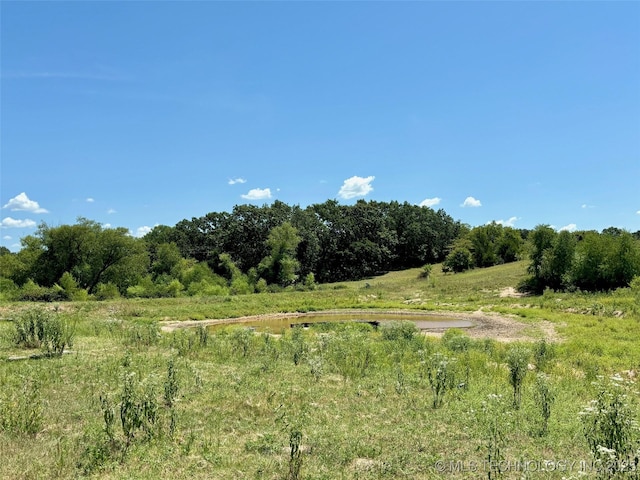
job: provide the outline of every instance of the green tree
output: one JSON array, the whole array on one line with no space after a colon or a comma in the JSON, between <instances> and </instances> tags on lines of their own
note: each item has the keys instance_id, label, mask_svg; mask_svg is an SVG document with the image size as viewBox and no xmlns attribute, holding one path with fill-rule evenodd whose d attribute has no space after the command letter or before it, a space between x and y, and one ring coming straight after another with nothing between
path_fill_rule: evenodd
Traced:
<instances>
[{"instance_id":1,"label":"green tree","mask_svg":"<svg viewBox=\"0 0 640 480\"><path fill-rule=\"evenodd\" d=\"M513 262L517 260L522 251L523 245L523 241L519 232L513 228L509 227L504 227L497 246L497 253L503 263Z\"/></svg>"},{"instance_id":2,"label":"green tree","mask_svg":"<svg viewBox=\"0 0 640 480\"><path fill-rule=\"evenodd\" d=\"M544 250L539 271L539 277L543 286L556 290L564 289L570 284L569 273L573 264L576 241L574 235L567 231L562 231L553 238L551 246Z\"/></svg>"},{"instance_id":3,"label":"green tree","mask_svg":"<svg viewBox=\"0 0 640 480\"><path fill-rule=\"evenodd\" d=\"M274 283L283 286L290 285L296 281L299 264L295 256L300 239L295 228L288 221L272 229L267 240L267 244L269 248L270 254L263 259L259 265L258 270L261 276L266 279L268 283Z\"/></svg>"},{"instance_id":4,"label":"green tree","mask_svg":"<svg viewBox=\"0 0 640 480\"><path fill-rule=\"evenodd\" d=\"M461 244L456 246L443 262L443 271L451 271L458 273L471 269L474 265L474 259L472 254L468 247Z\"/></svg>"},{"instance_id":5,"label":"green tree","mask_svg":"<svg viewBox=\"0 0 640 480\"><path fill-rule=\"evenodd\" d=\"M154 277L154 279L162 275L171 275L175 276L177 267L178 267L182 259L179 249L175 243L171 242L172 243L162 243L157 245L155 249L155 258L151 263L150 271Z\"/></svg>"},{"instance_id":6,"label":"green tree","mask_svg":"<svg viewBox=\"0 0 640 480\"><path fill-rule=\"evenodd\" d=\"M474 258L474 264L478 267L486 267L495 265L499 263L498 248L500 242L502 238L502 226L494 222L486 225L473 228L468 236L472 246L471 251Z\"/></svg>"},{"instance_id":7,"label":"green tree","mask_svg":"<svg viewBox=\"0 0 640 480\"><path fill-rule=\"evenodd\" d=\"M122 291L136 282L139 277L145 273L148 266L148 259L143 241L131 237L127 228L104 228L96 222L80 217L75 225L64 225L52 228L43 223L38 230L38 241L30 241L27 250L28 256L38 259L31 267L30 276L43 286L52 286L67 272L77 281L78 287L86 290L90 294L94 293L100 282L112 282Z\"/></svg>"}]
</instances>

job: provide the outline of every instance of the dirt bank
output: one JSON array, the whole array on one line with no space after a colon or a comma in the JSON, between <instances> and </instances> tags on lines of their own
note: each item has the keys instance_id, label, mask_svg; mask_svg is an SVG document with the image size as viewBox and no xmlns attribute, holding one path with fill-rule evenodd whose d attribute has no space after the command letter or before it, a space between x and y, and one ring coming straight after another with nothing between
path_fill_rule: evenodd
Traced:
<instances>
[{"instance_id":1,"label":"dirt bank","mask_svg":"<svg viewBox=\"0 0 640 480\"><path fill-rule=\"evenodd\" d=\"M552 323L547 321L541 321L534 324L524 324L513 317L484 312L480 310L472 313L464 312L449 312L445 311L433 312L427 312L407 310L350 310L333 310L304 313L275 313L240 317L224 319L213 319L190 321L165 321L160 323L162 332L170 332L180 328L188 328L201 325L232 324L239 324L263 319L284 318L302 318L306 316L357 314L372 316L390 314L412 316L423 316L435 317L444 316L470 320L474 323L473 327L463 329L471 338L492 338L496 340L505 342L535 340L543 337L549 341L560 341ZM423 331L425 335L440 336L447 330L443 328L435 328Z\"/></svg>"}]
</instances>

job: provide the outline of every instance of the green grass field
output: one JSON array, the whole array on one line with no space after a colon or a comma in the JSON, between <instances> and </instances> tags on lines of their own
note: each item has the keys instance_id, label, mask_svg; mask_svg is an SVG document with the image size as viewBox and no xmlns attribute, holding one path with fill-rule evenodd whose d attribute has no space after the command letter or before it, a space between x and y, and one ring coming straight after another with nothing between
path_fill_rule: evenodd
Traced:
<instances>
[{"instance_id":1,"label":"green grass field","mask_svg":"<svg viewBox=\"0 0 640 480\"><path fill-rule=\"evenodd\" d=\"M224 297L135 300L38 305L74 327L74 343L63 356L19 359L40 352L13 344L14 319L33 304L0 304L0 479L72 478L127 479L282 479L593 478L634 478L635 473L608 471L604 455L596 466L588 440L606 441L606 415L613 407L594 417L592 399L618 399L614 412L622 423L623 444L637 449L639 407L634 389L626 386L640 368L640 292L629 289L597 294L547 292L537 297L500 296L506 287L514 287L525 275L526 264L521 262L457 274L443 274L437 265L428 279L419 278L419 269L391 273L364 281L325 285L314 291ZM378 331L367 325L337 325L290 331L280 338L233 326L214 332L195 327L162 334L158 325L166 320L200 320L286 312L309 312L338 309L408 310L430 312L482 312L502 315L531 326L531 341L517 343L471 338L461 331L449 331L442 339L418 334L399 324ZM527 352L519 409L514 404L514 388L509 380L516 346ZM542 342L540 324L552 323L559 342ZM591 404L592 414L580 415ZM628 450L625 459L638 451Z\"/></svg>"}]
</instances>

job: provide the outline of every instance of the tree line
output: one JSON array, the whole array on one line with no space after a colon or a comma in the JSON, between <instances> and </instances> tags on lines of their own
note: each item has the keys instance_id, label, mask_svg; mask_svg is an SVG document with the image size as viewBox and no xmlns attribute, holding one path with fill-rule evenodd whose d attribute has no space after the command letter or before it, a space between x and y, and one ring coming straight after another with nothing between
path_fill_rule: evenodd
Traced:
<instances>
[{"instance_id":1,"label":"tree line","mask_svg":"<svg viewBox=\"0 0 640 480\"><path fill-rule=\"evenodd\" d=\"M442 261L448 252L448 247L465 227L443 211L399 202L359 201L350 206L340 205L335 199L303 208L278 201L264 206L238 205L230 212L215 212L179 222L174 226L157 226L142 238L132 238L125 228L106 228L91 219L79 218L76 224L52 227L42 223L35 234L21 239L22 249L14 254L7 252L0 256L0 275L4 291L20 291L23 299L93 296L106 299L117 295L138 296L174 296L178 295L245 293L294 286L305 289L319 283L360 279L388 271L405 269Z\"/></svg>"},{"instance_id":2,"label":"tree line","mask_svg":"<svg viewBox=\"0 0 640 480\"><path fill-rule=\"evenodd\" d=\"M283 288L310 289L321 283L362 279L389 271L420 267L442 262L444 272L454 273L530 258L529 277L519 288L540 293L546 288L572 290L607 290L627 286L640 272L640 234L612 228L603 231L557 232L549 226L541 225L530 231L492 223L472 228L455 220L444 211L398 202L359 201L347 206L329 200L303 208L278 201L264 206L238 205L230 212L214 212L178 222L175 226L156 226L142 238L133 238L125 228L106 228L92 220L80 217L74 225L49 226L41 223L35 234L23 238L20 252L0 251L0 298L29 300L102 299L118 297L173 297L183 295L227 295L279 290Z\"/></svg>"},{"instance_id":3,"label":"tree line","mask_svg":"<svg viewBox=\"0 0 640 480\"><path fill-rule=\"evenodd\" d=\"M529 252L530 263L528 269L530 276L520 286L520 290L540 293L545 289L569 291L606 291L629 286L635 277L640 277L640 232L632 233L613 227L605 229L600 233L593 231L570 232L566 231L557 232L548 225L540 225L530 233Z\"/></svg>"}]
</instances>

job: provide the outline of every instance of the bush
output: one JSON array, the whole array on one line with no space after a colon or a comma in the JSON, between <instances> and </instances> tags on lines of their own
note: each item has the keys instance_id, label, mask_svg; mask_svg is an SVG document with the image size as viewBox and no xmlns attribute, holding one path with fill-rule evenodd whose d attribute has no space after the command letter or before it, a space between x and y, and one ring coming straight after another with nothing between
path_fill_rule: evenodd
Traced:
<instances>
[{"instance_id":1,"label":"bush","mask_svg":"<svg viewBox=\"0 0 640 480\"><path fill-rule=\"evenodd\" d=\"M444 332L442 339L442 343L450 350L454 352L463 352L468 351L471 346L471 338L464 334L460 329L454 328L449 328Z\"/></svg>"},{"instance_id":2,"label":"bush","mask_svg":"<svg viewBox=\"0 0 640 480\"><path fill-rule=\"evenodd\" d=\"M73 345L74 330L67 322L62 320L58 315L43 309L37 308L32 308L23 312L16 318L13 321L15 329L13 336L13 343L17 346L24 348L40 348L48 355L62 355L65 347Z\"/></svg>"},{"instance_id":3,"label":"bush","mask_svg":"<svg viewBox=\"0 0 640 480\"><path fill-rule=\"evenodd\" d=\"M422 268L418 276L420 278L424 279L428 279L431 274L432 270L432 266L431 264L427 264L422 267Z\"/></svg>"},{"instance_id":4,"label":"bush","mask_svg":"<svg viewBox=\"0 0 640 480\"><path fill-rule=\"evenodd\" d=\"M401 340L412 340L419 330L413 321L391 321L387 322L381 323L380 328L381 335L384 340L392 341Z\"/></svg>"},{"instance_id":5,"label":"bush","mask_svg":"<svg viewBox=\"0 0 640 480\"><path fill-rule=\"evenodd\" d=\"M97 286L95 297L98 300L108 300L120 298L120 293L116 285L112 283L103 284L102 283Z\"/></svg>"},{"instance_id":6,"label":"bush","mask_svg":"<svg viewBox=\"0 0 640 480\"><path fill-rule=\"evenodd\" d=\"M467 248L463 247L460 247L455 249L448 255L443 264L443 271L446 272L452 271L456 273L462 272L473 268L474 264L473 256Z\"/></svg>"},{"instance_id":7,"label":"bush","mask_svg":"<svg viewBox=\"0 0 640 480\"><path fill-rule=\"evenodd\" d=\"M39 286L32 280L28 280L22 287L18 295L18 300L22 301L43 302L64 301L69 300L69 297L62 287L56 285L56 286L48 288Z\"/></svg>"},{"instance_id":8,"label":"bush","mask_svg":"<svg viewBox=\"0 0 640 480\"><path fill-rule=\"evenodd\" d=\"M314 273L310 272L304 277L303 284L305 290L315 290L316 288L316 284L315 277Z\"/></svg>"},{"instance_id":9,"label":"bush","mask_svg":"<svg viewBox=\"0 0 640 480\"><path fill-rule=\"evenodd\" d=\"M10 279L0 277L0 300L11 301L18 298L19 290L18 286Z\"/></svg>"}]
</instances>

